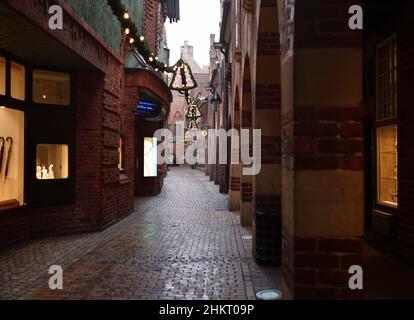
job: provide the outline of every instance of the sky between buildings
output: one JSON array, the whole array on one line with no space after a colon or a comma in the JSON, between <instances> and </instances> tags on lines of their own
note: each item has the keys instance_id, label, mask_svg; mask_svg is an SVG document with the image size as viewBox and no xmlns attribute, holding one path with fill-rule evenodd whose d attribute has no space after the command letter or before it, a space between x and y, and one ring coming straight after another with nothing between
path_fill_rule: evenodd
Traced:
<instances>
[{"instance_id":1,"label":"sky between buildings","mask_svg":"<svg viewBox=\"0 0 414 320\"><path fill-rule=\"evenodd\" d=\"M216 34L216 42L219 38L220 8L220 0L180 0L180 10L181 20L177 23L170 24L169 20L166 21L167 36L168 46L171 50L170 57L170 65L173 65L180 57L180 46L184 46L184 41L188 40L190 45L194 46L194 56L196 61L202 66L209 65L210 34Z\"/></svg>"}]
</instances>

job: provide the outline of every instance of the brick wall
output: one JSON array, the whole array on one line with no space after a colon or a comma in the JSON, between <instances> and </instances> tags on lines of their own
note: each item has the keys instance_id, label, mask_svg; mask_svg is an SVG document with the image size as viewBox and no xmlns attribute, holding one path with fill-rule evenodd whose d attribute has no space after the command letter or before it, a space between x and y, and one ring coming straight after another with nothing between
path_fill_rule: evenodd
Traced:
<instances>
[{"instance_id":1,"label":"brick wall","mask_svg":"<svg viewBox=\"0 0 414 320\"><path fill-rule=\"evenodd\" d=\"M143 27L143 33L145 34L148 44L150 48L154 54L158 54L159 28L159 0L145 0L144 8Z\"/></svg>"},{"instance_id":2,"label":"brick wall","mask_svg":"<svg viewBox=\"0 0 414 320\"><path fill-rule=\"evenodd\" d=\"M362 150L363 152L362 127L363 111L360 107L348 108L330 108L309 106L303 107L297 106L292 114L296 122L286 125L283 129L283 135L293 137L290 139L284 139L282 151L286 155L295 154L294 161L285 161L285 167L291 169L300 169L317 170L322 169L331 170L338 169L359 171L363 169L363 163Z\"/></svg>"},{"instance_id":3,"label":"brick wall","mask_svg":"<svg viewBox=\"0 0 414 320\"><path fill-rule=\"evenodd\" d=\"M125 107L132 108L136 106L139 100L139 94L140 90L144 89L148 92L152 93L168 111L172 100L172 95L167 86L154 72L147 70L137 70L133 71L127 71L125 79L125 94L124 101ZM134 115L134 120L135 125L134 130L135 143L134 147L134 164L138 159L138 163L143 164L143 137L153 137L156 130L166 127L167 119L163 119L160 121L149 122L142 118L136 120ZM158 176L154 178L143 178L143 169L139 168L140 172L135 172L135 195L140 196L156 195L161 192L167 171L166 165L158 165Z\"/></svg>"},{"instance_id":4,"label":"brick wall","mask_svg":"<svg viewBox=\"0 0 414 320\"><path fill-rule=\"evenodd\" d=\"M65 28L74 32L53 32L47 27L48 16L43 5L40 6L33 2L28 3L7 1L13 8L46 34L50 34L50 41L59 43L69 48L93 67L88 70L74 70L74 97L76 112L76 174L75 201L74 205L62 207L34 209L29 206L5 212L0 215L0 248L19 241L27 240L33 237L68 234L100 230L124 217L133 210L134 166L134 148L135 118L130 105L123 100L125 83L122 56L116 54L84 20L80 19L65 1L57 1L65 10ZM118 140L121 134L125 135L125 174L121 176L118 170ZM121 48L121 53L126 53L128 48Z\"/></svg>"},{"instance_id":5,"label":"brick wall","mask_svg":"<svg viewBox=\"0 0 414 320\"><path fill-rule=\"evenodd\" d=\"M293 275L295 299L353 299L362 297L362 290L352 291L347 286L349 278L348 270L351 265L363 265L363 243L362 239L358 239L296 238L294 242L294 261L295 267Z\"/></svg>"}]
</instances>

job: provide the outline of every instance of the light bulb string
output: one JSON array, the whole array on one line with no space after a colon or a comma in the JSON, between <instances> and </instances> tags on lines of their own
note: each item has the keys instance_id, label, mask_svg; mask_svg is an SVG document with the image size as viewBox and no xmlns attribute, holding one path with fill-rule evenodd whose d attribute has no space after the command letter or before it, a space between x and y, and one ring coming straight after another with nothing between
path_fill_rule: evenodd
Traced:
<instances>
[{"instance_id":1,"label":"light bulb string","mask_svg":"<svg viewBox=\"0 0 414 320\"><path fill-rule=\"evenodd\" d=\"M159 60L158 56L155 55L151 50L143 35L138 35L138 29L132 21L131 16L123 4L120 0L108 0L107 2L113 13L118 19L121 25L123 32L128 36L130 44L134 44L140 53L153 68L163 72L172 73L173 71L171 67L164 63Z\"/></svg>"},{"instance_id":2,"label":"light bulb string","mask_svg":"<svg viewBox=\"0 0 414 320\"><path fill-rule=\"evenodd\" d=\"M186 100L189 101L188 91L197 87L198 85L193 76L191 67L181 59L172 67L161 61L160 61L159 57L152 52L144 36L145 35L138 35L139 31L135 24L132 21L131 15L127 10L121 0L108 0L107 2L113 13L118 19L121 25L123 32L128 36L130 44L135 46L140 54L144 57L148 64L152 66L156 72L174 73L174 75L170 85L170 89L186 94ZM181 77L183 86L182 88L176 87L174 85L176 81L176 72L178 68Z\"/></svg>"}]
</instances>

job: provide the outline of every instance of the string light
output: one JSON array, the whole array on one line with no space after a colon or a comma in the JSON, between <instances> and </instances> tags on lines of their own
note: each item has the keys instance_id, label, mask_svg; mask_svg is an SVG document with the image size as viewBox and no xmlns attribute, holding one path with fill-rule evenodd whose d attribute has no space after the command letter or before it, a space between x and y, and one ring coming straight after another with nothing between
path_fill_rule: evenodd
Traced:
<instances>
[{"instance_id":1,"label":"string light","mask_svg":"<svg viewBox=\"0 0 414 320\"><path fill-rule=\"evenodd\" d=\"M151 52L150 47L146 40L144 36L139 34L137 26L133 23L131 15L128 11L122 0L107 0L107 5L111 8L112 12L117 18L120 23L125 34L129 36L129 43L134 45L138 51L144 58L154 69L158 69L159 71L169 73L173 73L173 67L169 67L166 63L162 62L158 56Z\"/></svg>"}]
</instances>

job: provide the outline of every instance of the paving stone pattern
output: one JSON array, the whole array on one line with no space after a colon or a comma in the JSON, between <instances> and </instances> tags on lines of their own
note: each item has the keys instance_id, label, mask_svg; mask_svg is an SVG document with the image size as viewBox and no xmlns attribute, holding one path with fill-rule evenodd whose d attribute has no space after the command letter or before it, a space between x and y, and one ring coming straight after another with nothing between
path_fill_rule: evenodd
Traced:
<instances>
[{"instance_id":1,"label":"paving stone pattern","mask_svg":"<svg viewBox=\"0 0 414 320\"><path fill-rule=\"evenodd\" d=\"M182 167L175 167L169 172L162 194L156 197L141 198L136 200L134 213L117 224L102 232L68 237L39 240L12 248L0 254L0 299L191 299L240 300L255 299L255 292L264 289L280 289L280 272L278 268L261 267L256 264L251 253L252 240L243 240L242 236L250 234L250 230L241 227L238 214L227 211L227 196L219 194L218 187L200 171ZM49 277L48 270L51 265L61 265L64 270L64 290L52 291L47 285Z\"/></svg>"}]
</instances>

